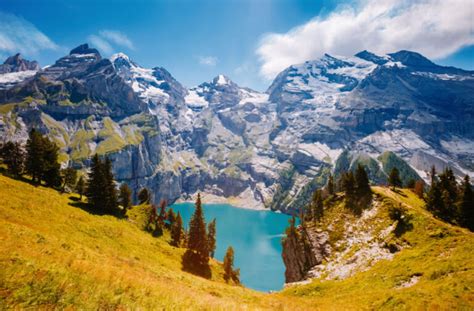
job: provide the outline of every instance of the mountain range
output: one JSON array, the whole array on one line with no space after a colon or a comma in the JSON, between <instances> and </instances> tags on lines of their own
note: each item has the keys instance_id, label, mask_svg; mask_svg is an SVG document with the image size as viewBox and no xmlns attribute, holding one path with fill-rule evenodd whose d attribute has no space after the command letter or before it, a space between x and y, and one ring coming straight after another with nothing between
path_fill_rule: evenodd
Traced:
<instances>
[{"instance_id":1,"label":"mountain range","mask_svg":"<svg viewBox=\"0 0 474 311\"><path fill-rule=\"evenodd\" d=\"M405 184L410 179L429 179L428 172L433 165L439 170L450 166L457 176L474 174L474 72L451 67L439 66L418 53L403 51L379 56L365 50L351 57L325 55L318 59L291 66L280 73L265 93L239 86L223 74L192 88L183 87L164 67L143 68L121 52L106 59L95 49L84 43L51 65L41 68L36 61L27 61L18 54L8 58L0 68L0 136L2 140L26 141L30 129L34 127L54 140L61 149L60 159L64 165L85 170L92 154L108 155L112 159L116 178L120 182L125 182L137 193L140 188L147 187L152 191L155 200L165 199L169 202L191 199L200 191L208 202L227 202L247 208L267 208L293 213L306 204L313 190L325 184L329 173L336 175L361 163L366 166L373 183L385 183L392 167L398 166Z\"/></svg>"}]
</instances>

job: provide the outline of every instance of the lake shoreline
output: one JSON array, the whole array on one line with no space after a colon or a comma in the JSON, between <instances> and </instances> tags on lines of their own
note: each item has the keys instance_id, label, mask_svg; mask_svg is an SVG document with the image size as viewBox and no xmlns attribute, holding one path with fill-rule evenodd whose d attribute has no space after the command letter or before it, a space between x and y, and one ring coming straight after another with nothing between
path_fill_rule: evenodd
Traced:
<instances>
[{"instance_id":1,"label":"lake shoreline","mask_svg":"<svg viewBox=\"0 0 474 311\"><path fill-rule=\"evenodd\" d=\"M210 193L204 192L200 192L201 196L201 200L203 204L227 204L232 206L232 207L250 210L261 211L269 211L277 213L281 213L278 211L273 211L270 209L265 207L262 202L259 202L246 196L238 197L226 197L220 196ZM185 198L180 198L173 203L195 203L197 197L197 193L196 193Z\"/></svg>"}]
</instances>

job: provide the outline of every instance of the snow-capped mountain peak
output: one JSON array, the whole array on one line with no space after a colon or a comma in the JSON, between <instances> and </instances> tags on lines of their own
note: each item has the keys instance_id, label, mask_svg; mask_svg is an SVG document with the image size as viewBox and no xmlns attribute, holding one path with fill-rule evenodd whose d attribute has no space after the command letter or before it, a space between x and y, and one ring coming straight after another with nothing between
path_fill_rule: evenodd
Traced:
<instances>
[{"instance_id":1,"label":"snow-capped mountain peak","mask_svg":"<svg viewBox=\"0 0 474 311\"><path fill-rule=\"evenodd\" d=\"M225 76L226 75L220 74L218 76L213 79L213 83L219 85L225 85L229 83L230 79Z\"/></svg>"},{"instance_id":2,"label":"snow-capped mountain peak","mask_svg":"<svg viewBox=\"0 0 474 311\"><path fill-rule=\"evenodd\" d=\"M125 61L130 62L130 60L129 56L121 52L114 54L109 58L112 63L113 63L118 59L124 60Z\"/></svg>"}]
</instances>

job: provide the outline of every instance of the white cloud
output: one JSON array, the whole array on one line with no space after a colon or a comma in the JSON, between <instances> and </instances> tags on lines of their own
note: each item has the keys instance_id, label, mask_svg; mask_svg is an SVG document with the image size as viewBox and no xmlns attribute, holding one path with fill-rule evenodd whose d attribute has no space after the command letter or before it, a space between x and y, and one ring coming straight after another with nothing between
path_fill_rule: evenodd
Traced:
<instances>
[{"instance_id":1,"label":"white cloud","mask_svg":"<svg viewBox=\"0 0 474 311\"><path fill-rule=\"evenodd\" d=\"M218 62L218 58L213 56L200 56L199 59L199 64L207 66L216 66L217 62Z\"/></svg>"},{"instance_id":2,"label":"white cloud","mask_svg":"<svg viewBox=\"0 0 474 311\"><path fill-rule=\"evenodd\" d=\"M343 6L325 18L316 18L283 34L270 33L263 37L256 51L261 63L260 74L266 78L271 79L282 70L289 66L319 57L325 53L340 55L352 55L362 50L366 49L379 54L383 54L404 49L417 51L430 58L439 58L447 56L465 46L474 44L473 19L474 13L472 0L417 0L413 1L405 0L358 0L355 7Z\"/></svg>"},{"instance_id":3,"label":"white cloud","mask_svg":"<svg viewBox=\"0 0 474 311\"><path fill-rule=\"evenodd\" d=\"M87 37L92 46L98 48L102 53L110 55L115 52L117 47L124 47L134 51L135 48L132 41L124 34L119 31L113 30L102 30L97 34L93 34Z\"/></svg>"},{"instance_id":4,"label":"white cloud","mask_svg":"<svg viewBox=\"0 0 474 311\"><path fill-rule=\"evenodd\" d=\"M131 40L124 34L119 31L111 30L103 30L98 33L102 36L102 37L117 45L125 47L131 50L134 50L134 46Z\"/></svg>"},{"instance_id":5,"label":"white cloud","mask_svg":"<svg viewBox=\"0 0 474 311\"><path fill-rule=\"evenodd\" d=\"M113 47L105 40L101 37L96 35L90 35L88 38L88 42L89 40L93 48L94 47L95 47L102 51L103 53L108 54L112 54L114 51Z\"/></svg>"},{"instance_id":6,"label":"white cloud","mask_svg":"<svg viewBox=\"0 0 474 311\"><path fill-rule=\"evenodd\" d=\"M0 12L0 51L1 51L7 54L15 53L19 52L26 55L35 55L38 51L47 49L51 50L55 50L59 48L57 44L55 43L31 23L24 19L15 15Z\"/></svg>"}]
</instances>

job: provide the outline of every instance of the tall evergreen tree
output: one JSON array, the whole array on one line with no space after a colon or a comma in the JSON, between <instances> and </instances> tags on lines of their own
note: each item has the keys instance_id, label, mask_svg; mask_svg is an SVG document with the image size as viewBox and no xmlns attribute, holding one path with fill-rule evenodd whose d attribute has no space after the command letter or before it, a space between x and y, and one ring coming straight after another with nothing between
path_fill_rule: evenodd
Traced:
<instances>
[{"instance_id":1,"label":"tall evergreen tree","mask_svg":"<svg viewBox=\"0 0 474 311\"><path fill-rule=\"evenodd\" d=\"M456 203L458 195L458 186L453 172L450 168L446 168L439 176L439 184L442 190L443 194L443 201L445 210L443 211L444 219L453 221L456 217L457 212Z\"/></svg>"},{"instance_id":2,"label":"tall evergreen tree","mask_svg":"<svg viewBox=\"0 0 474 311\"><path fill-rule=\"evenodd\" d=\"M150 194L147 188L143 188L139 191L138 196L139 204L143 204L151 202L150 201Z\"/></svg>"},{"instance_id":3,"label":"tall evergreen tree","mask_svg":"<svg viewBox=\"0 0 474 311\"><path fill-rule=\"evenodd\" d=\"M327 185L327 190L329 195L333 195L335 192L335 188L333 175L331 174L329 174Z\"/></svg>"},{"instance_id":4,"label":"tall evergreen tree","mask_svg":"<svg viewBox=\"0 0 474 311\"><path fill-rule=\"evenodd\" d=\"M345 196L345 206L351 209L354 209L356 204L356 184L354 176L351 170L350 172L345 172L341 177L341 187L344 192Z\"/></svg>"},{"instance_id":5,"label":"tall evergreen tree","mask_svg":"<svg viewBox=\"0 0 474 311\"><path fill-rule=\"evenodd\" d=\"M209 251L207 237L206 226L203 213L200 194L198 194L195 206L195 210L190 221L189 226L189 230L188 249L195 253L197 256L198 264L203 264L207 265L209 258Z\"/></svg>"},{"instance_id":6,"label":"tall evergreen tree","mask_svg":"<svg viewBox=\"0 0 474 311\"><path fill-rule=\"evenodd\" d=\"M312 220L314 221L318 221L318 222L323 218L324 212L324 206L322 196L322 192L319 188L313 193L312 206Z\"/></svg>"},{"instance_id":7,"label":"tall evergreen tree","mask_svg":"<svg viewBox=\"0 0 474 311\"><path fill-rule=\"evenodd\" d=\"M183 244L184 236L183 225L183 221L180 212L178 211L175 222L173 224L171 228L171 245L178 247L179 247Z\"/></svg>"},{"instance_id":8,"label":"tall evergreen tree","mask_svg":"<svg viewBox=\"0 0 474 311\"><path fill-rule=\"evenodd\" d=\"M29 137L26 144L26 150L27 154L26 157L26 170L31 176L33 183L41 183L41 179L44 171L44 151L43 140L41 134L33 128L29 133Z\"/></svg>"},{"instance_id":9,"label":"tall evergreen tree","mask_svg":"<svg viewBox=\"0 0 474 311\"><path fill-rule=\"evenodd\" d=\"M43 166L42 177L48 186L53 187L60 187L61 183L60 165L58 161L59 147L58 149L57 145L46 137L41 137L43 146L42 145L43 151L43 160L42 158Z\"/></svg>"},{"instance_id":10,"label":"tall evergreen tree","mask_svg":"<svg viewBox=\"0 0 474 311\"><path fill-rule=\"evenodd\" d=\"M171 229L172 228L177 216L172 208L169 208L166 217L166 222L165 226L169 229Z\"/></svg>"},{"instance_id":11,"label":"tall evergreen tree","mask_svg":"<svg viewBox=\"0 0 474 311\"><path fill-rule=\"evenodd\" d=\"M368 176L366 171L364 167L360 164L358 164L355 174L356 193L359 197L369 195L371 194L371 190Z\"/></svg>"},{"instance_id":12,"label":"tall evergreen tree","mask_svg":"<svg viewBox=\"0 0 474 311\"><path fill-rule=\"evenodd\" d=\"M438 179L436 173L435 167L433 165L431 172L431 183L430 188L427 194L426 205L427 210L431 211L435 215L439 217L443 216L443 211L445 210L444 206L443 193Z\"/></svg>"},{"instance_id":13,"label":"tall evergreen tree","mask_svg":"<svg viewBox=\"0 0 474 311\"><path fill-rule=\"evenodd\" d=\"M0 150L0 155L3 159L4 164L6 164L9 173L15 177L19 177L23 173L24 169L25 155L22 147L19 142L13 142L9 141L3 145Z\"/></svg>"},{"instance_id":14,"label":"tall evergreen tree","mask_svg":"<svg viewBox=\"0 0 474 311\"><path fill-rule=\"evenodd\" d=\"M122 183L119 189L119 203L122 207L122 212L125 216L127 210L131 208L132 204L132 200L131 197L132 193L130 188L129 187L126 183Z\"/></svg>"},{"instance_id":15,"label":"tall evergreen tree","mask_svg":"<svg viewBox=\"0 0 474 311\"><path fill-rule=\"evenodd\" d=\"M235 283L239 284L240 283L239 276L239 270L235 270L234 267L234 251L233 249L230 245L227 250L225 255L223 264L224 268L224 280L227 282L232 279Z\"/></svg>"},{"instance_id":16,"label":"tall evergreen tree","mask_svg":"<svg viewBox=\"0 0 474 311\"><path fill-rule=\"evenodd\" d=\"M113 173L112 170L112 163L110 158L106 157L103 166L104 181L105 183L104 187L105 203L105 210L109 213L114 214L118 212L118 204L117 191Z\"/></svg>"},{"instance_id":17,"label":"tall evergreen tree","mask_svg":"<svg viewBox=\"0 0 474 311\"><path fill-rule=\"evenodd\" d=\"M474 197L471 184L470 185L470 180L468 175L466 175L461 186L461 192L459 206L461 218L460 223L472 231L474 231Z\"/></svg>"},{"instance_id":18,"label":"tall evergreen tree","mask_svg":"<svg viewBox=\"0 0 474 311\"><path fill-rule=\"evenodd\" d=\"M212 258L214 258L216 246L216 219L214 218L208 225L208 233L207 238L208 242L209 256Z\"/></svg>"},{"instance_id":19,"label":"tall evergreen tree","mask_svg":"<svg viewBox=\"0 0 474 311\"><path fill-rule=\"evenodd\" d=\"M424 199L424 191L425 183L420 179L415 182L414 192L419 198Z\"/></svg>"},{"instance_id":20,"label":"tall evergreen tree","mask_svg":"<svg viewBox=\"0 0 474 311\"><path fill-rule=\"evenodd\" d=\"M106 179L103 167L103 163L96 153L92 158L90 167L90 171L88 177L88 186L86 191L86 195L89 202L96 211L100 212L104 212L106 207L105 189Z\"/></svg>"},{"instance_id":21,"label":"tall evergreen tree","mask_svg":"<svg viewBox=\"0 0 474 311\"><path fill-rule=\"evenodd\" d=\"M86 184L84 180L83 176L80 176L80 177L76 185L76 190L80 196L80 199L82 202L82 198L85 193L86 189Z\"/></svg>"},{"instance_id":22,"label":"tall evergreen tree","mask_svg":"<svg viewBox=\"0 0 474 311\"><path fill-rule=\"evenodd\" d=\"M391 186L394 191L396 187L400 187L399 188L402 186L402 182L400 178L399 171L396 167L393 167L389 175L388 181L390 186Z\"/></svg>"}]
</instances>

